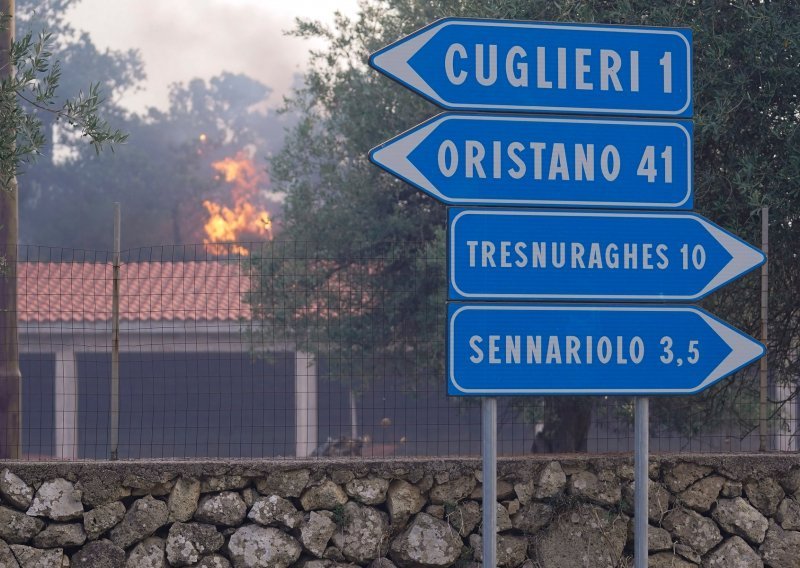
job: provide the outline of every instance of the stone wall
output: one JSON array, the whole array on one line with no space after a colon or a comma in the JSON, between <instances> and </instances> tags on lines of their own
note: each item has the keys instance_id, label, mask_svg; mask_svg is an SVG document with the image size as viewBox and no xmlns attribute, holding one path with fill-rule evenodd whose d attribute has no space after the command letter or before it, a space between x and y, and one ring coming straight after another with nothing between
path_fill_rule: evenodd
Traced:
<instances>
[{"instance_id":1,"label":"stone wall","mask_svg":"<svg viewBox=\"0 0 800 568\"><path fill-rule=\"evenodd\" d=\"M477 566L481 556L481 466L478 460L302 461L10 463L0 464L0 561L2 568L93 567L289 567L321 568L368 566L376 568L411 567ZM650 466L650 567L800 568L800 456L796 455L656 456ZM551 568L632 566L632 463L629 457L534 458L499 460L497 494L498 562L501 567Z\"/></svg>"}]
</instances>

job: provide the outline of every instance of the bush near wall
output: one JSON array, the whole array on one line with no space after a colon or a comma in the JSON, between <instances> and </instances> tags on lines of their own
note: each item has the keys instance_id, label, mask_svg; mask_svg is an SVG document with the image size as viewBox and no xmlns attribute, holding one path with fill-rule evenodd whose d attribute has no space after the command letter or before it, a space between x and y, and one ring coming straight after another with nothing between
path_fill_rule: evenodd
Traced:
<instances>
[{"instance_id":1,"label":"bush near wall","mask_svg":"<svg viewBox=\"0 0 800 568\"><path fill-rule=\"evenodd\" d=\"M367 566L372 568L477 567L481 559L481 465L477 459L383 461L308 461L4 463L0 476L0 564L3 568L92 567L287 567L324 568ZM660 456L650 461L650 567L800 568L800 456L779 455ZM630 567L632 563L633 464L628 457L561 457L499 460L497 493L498 565L504 568Z\"/></svg>"}]
</instances>

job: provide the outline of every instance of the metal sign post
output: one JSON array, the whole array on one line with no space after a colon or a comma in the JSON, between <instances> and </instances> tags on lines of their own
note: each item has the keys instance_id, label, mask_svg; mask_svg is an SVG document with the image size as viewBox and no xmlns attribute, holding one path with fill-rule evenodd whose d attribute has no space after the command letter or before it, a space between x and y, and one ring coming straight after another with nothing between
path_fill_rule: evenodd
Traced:
<instances>
[{"instance_id":1,"label":"metal sign post","mask_svg":"<svg viewBox=\"0 0 800 568\"><path fill-rule=\"evenodd\" d=\"M634 554L635 568L647 568L648 562L649 476L648 468L649 464L649 399L645 397L635 397L635 416L634 435L635 439L634 472Z\"/></svg>"},{"instance_id":2,"label":"metal sign post","mask_svg":"<svg viewBox=\"0 0 800 568\"><path fill-rule=\"evenodd\" d=\"M497 515L496 507L497 497L496 471L497 451L497 398L482 398L482 470L483 476L482 497L483 509L482 513L483 523L483 538L482 542L483 562L484 567L496 567L497 527L496 523Z\"/></svg>"}]
</instances>

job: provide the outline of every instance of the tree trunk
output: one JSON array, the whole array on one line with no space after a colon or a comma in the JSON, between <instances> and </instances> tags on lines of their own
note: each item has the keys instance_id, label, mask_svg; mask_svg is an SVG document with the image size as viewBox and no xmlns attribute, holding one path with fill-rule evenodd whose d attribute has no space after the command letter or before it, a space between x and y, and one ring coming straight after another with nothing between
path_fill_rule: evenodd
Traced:
<instances>
[{"instance_id":1,"label":"tree trunk","mask_svg":"<svg viewBox=\"0 0 800 568\"><path fill-rule=\"evenodd\" d=\"M18 228L18 189L16 178L12 178L7 187L0 188L0 260L3 268L0 273L0 459L19 459L21 452L21 376L19 368L19 354L17 320L17 260ZM0 33L0 81L13 75L10 58L10 50L15 32L14 21L14 0L0 0L0 13L11 15L11 19ZM8 148L3 148L3 154L8 155Z\"/></svg>"},{"instance_id":2,"label":"tree trunk","mask_svg":"<svg viewBox=\"0 0 800 568\"><path fill-rule=\"evenodd\" d=\"M588 448L587 443L593 405L592 399L584 397L551 397L544 399L544 426L541 432L536 435L531 450L535 453L567 453L586 452Z\"/></svg>"}]
</instances>

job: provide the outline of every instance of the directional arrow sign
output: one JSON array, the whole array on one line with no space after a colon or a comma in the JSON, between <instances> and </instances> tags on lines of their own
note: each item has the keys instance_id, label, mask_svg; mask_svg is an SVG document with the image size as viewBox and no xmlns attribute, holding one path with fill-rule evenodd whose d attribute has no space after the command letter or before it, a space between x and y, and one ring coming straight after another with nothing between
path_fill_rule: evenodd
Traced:
<instances>
[{"instance_id":1,"label":"directional arrow sign","mask_svg":"<svg viewBox=\"0 0 800 568\"><path fill-rule=\"evenodd\" d=\"M448 228L449 297L453 299L602 300L666 301L699 299L762 264L766 259L762 252L700 216L692 213L620 213L450 208Z\"/></svg>"},{"instance_id":2,"label":"directional arrow sign","mask_svg":"<svg viewBox=\"0 0 800 568\"><path fill-rule=\"evenodd\" d=\"M452 110L512 111L688 117L692 112L691 89L691 31L687 29L545 23L499 20L449 19L437 21L373 54L369 62L374 68L442 107Z\"/></svg>"},{"instance_id":3,"label":"directional arrow sign","mask_svg":"<svg viewBox=\"0 0 800 568\"><path fill-rule=\"evenodd\" d=\"M428 121L372 150L369 157L374 163L439 200L449 204L484 205L661 208L692 209L692 123L688 122L456 114L445 113Z\"/></svg>"},{"instance_id":4,"label":"directional arrow sign","mask_svg":"<svg viewBox=\"0 0 800 568\"><path fill-rule=\"evenodd\" d=\"M449 394L462 396L531 395L554 394L646 395L691 394L701 391L765 354L763 345L701 309L686 306L674 307L593 305L481 304L450 303L448 307L447 345L447 373Z\"/></svg>"}]
</instances>

